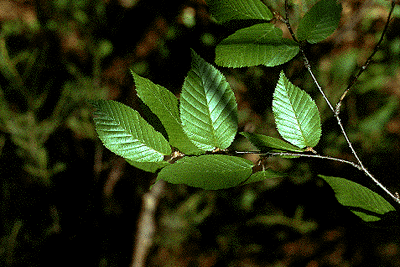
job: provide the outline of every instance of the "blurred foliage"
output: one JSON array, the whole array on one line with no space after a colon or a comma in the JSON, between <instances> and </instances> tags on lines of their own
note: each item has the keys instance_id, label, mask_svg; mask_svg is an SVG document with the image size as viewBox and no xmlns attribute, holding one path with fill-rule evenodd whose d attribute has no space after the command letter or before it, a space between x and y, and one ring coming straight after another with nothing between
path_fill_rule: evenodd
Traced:
<instances>
[{"instance_id":1,"label":"blurred foliage","mask_svg":"<svg viewBox=\"0 0 400 267\"><path fill-rule=\"evenodd\" d=\"M22 1L0 0L0 181L1 188L0 217L0 266L78 265L83 266L128 266L131 261L137 220L140 213L141 198L154 180L154 175L139 171L104 149L94 133L90 109L85 102L90 99L114 99L140 109L128 68L177 93L190 66L190 47L209 62L213 62L215 45L234 30L214 23L203 1L121 0L117 1L85 0ZM317 173L348 178L370 186L357 171L338 163L298 159L294 160L267 158L270 169L288 172L288 178L279 178L228 190L204 191L178 185L167 185L157 209L157 235L148 260L149 266L400 266L398 230L372 229L362 224L348 211L340 208L328 187L315 177ZM400 41L397 29L400 25L398 5L388 33L379 52L345 100L342 109L342 119L365 165L386 185L396 192L400 144L400 115L398 111ZM343 2L343 16L338 30L328 41L306 48L312 66L333 104L337 101L350 80L372 51L383 29L389 7L389 1L347 1ZM252 67L239 69L222 69L238 98L240 129L278 137L271 113L272 94L281 68ZM316 148L319 152L347 159L352 157L331 116L299 57L283 66L291 81L314 96L322 114L324 138ZM294 14L304 14L313 1L296 0L291 7ZM239 137L234 146L237 150L253 149ZM282 1L270 1L270 8L283 14ZM292 21L294 28L299 17L293 14ZM248 156L253 161L259 160L257 156Z\"/></svg>"}]
</instances>

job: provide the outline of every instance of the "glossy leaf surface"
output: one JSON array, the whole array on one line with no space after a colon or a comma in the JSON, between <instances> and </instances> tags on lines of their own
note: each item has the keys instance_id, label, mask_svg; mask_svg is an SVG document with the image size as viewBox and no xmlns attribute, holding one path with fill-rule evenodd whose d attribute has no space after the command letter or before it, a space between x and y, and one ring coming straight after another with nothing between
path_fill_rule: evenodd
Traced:
<instances>
[{"instance_id":1,"label":"glossy leaf surface","mask_svg":"<svg viewBox=\"0 0 400 267\"><path fill-rule=\"evenodd\" d=\"M167 140L141 117L138 112L121 103L110 100L100 100L91 102L96 108L94 120L97 132L101 140L106 148L123 158L139 162L159 162L163 160L164 156L171 154L171 148Z\"/></svg>"},{"instance_id":2,"label":"glossy leaf surface","mask_svg":"<svg viewBox=\"0 0 400 267\"><path fill-rule=\"evenodd\" d=\"M168 135L170 145L178 149L185 154L198 154L203 152L191 142L183 130L182 124L180 118L178 103L178 100L175 95L165 88L159 85L155 84L149 80L138 75L132 72L136 87L137 95L150 109L160 120L164 127Z\"/></svg>"},{"instance_id":3,"label":"glossy leaf surface","mask_svg":"<svg viewBox=\"0 0 400 267\"><path fill-rule=\"evenodd\" d=\"M225 149L229 147L233 140L236 134L238 126L237 106L234 94L224 76L215 68L204 60L194 52L192 50L192 66L184 82L181 97L180 111L183 128L191 141L200 149L209 151L216 148Z\"/></svg>"},{"instance_id":4,"label":"glossy leaf surface","mask_svg":"<svg viewBox=\"0 0 400 267\"><path fill-rule=\"evenodd\" d=\"M315 103L307 93L292 84L285 76L283 72L281 72L273 97L273 111L278 130L283 139L300 148L313 147L318 144L321 134L321 123L318 109Z\"/></svg>"}]
</instances>

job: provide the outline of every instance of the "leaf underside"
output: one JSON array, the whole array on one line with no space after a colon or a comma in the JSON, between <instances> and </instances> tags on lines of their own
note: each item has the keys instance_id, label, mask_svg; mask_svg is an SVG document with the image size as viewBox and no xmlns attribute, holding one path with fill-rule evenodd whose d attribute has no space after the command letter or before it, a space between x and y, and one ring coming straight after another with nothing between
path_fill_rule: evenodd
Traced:
<instances>
[{"instance_id":1,"label":"leaf underside","mask_svg":"<svg viewBox=\"0 0 400 267\"><path fill-rule=\"evenodd\" d=\"M282 38L282 30L269 23L264 23L260 24L257 24L250 27L238 30L218 44L216 48L216 64L225 67L233 67L233 68L263 65L270 67L282 64L290 60L298 54L299 50L298 44L292 40L288 39Z\"/></svg>"},{"instance_id":2,"label":"leaf underside","mask_svg":"<svg viewBox=\"0 0 400 267\"><path fill-rule=\"evenodd\" d=\"M285 76L282 70L273 97L273 111L278 131L283 138L283 139L300 148L313 147L318 144L321 134L321 123L318 109L315 103L308 94L292 84Z\"/></svg>"},{"instance_id":3,"label":"leaf underside","mask_svg":"<svg viewBox=\"0 0 400 267\"><path fill-rule=\"evenodd\" d=\"M216 148L225 149L229 147L233 140L236 134L238 126L237 106L234 94L224 77L219 71L202 59L202 58L192 51L192 67L185 79L181 95L180 111L183 128L191 141L200 149L210 151Z\"/></svg>"},{"instance_id":4,"label":"leaf underside","mask_svg":"<svg viewBox=\"0 0 400 267\"><path fill-rule=\"evenodd\" d=\"M369 189L361 185L343 178L319 175L319 177L326 181L335 192L335 196L339 203L348 208L355 214L363 220L368 222L379 221L383 215L389 212L395 211L395 208L387 201L383 197Z\"/></svg>"},{"instance_id":5,"label":"leaf underside","mask_svg":"<svg viewBox=\"0 0 400 267\"><path fill-rule=\"evenodd\" d=\"M164 156L171 154L171 148L167 140L141 117L138 112L123 104L112 100L100 100L92 102L96 109L94 120L97 132L105 147L116 154L126 159L138 162L159 162L163 160Z\"/></svg>"},{"instance_id":6,"label":"leaf underside","mask_svg":"<svg viewBox=\"0 0 400 267\"><path fill-rule=\"evenodd\" d=\"M253 163L251 161L237 157L225 155L203 155L196 157L186 157L162 169L158 175L157 179L161 179L174 184L185 184L189 186L202 188L206 190L215 190L233 187L239 185L249 178L252 172Z\"/></svg>"}]
</instances>

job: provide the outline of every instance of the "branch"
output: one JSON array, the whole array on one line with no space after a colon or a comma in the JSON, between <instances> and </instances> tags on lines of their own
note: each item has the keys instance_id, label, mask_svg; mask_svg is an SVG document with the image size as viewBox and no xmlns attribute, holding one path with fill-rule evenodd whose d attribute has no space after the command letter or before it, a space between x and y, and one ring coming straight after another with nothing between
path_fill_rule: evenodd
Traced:
<instances>
[{"instance_id":1,"label":"branch","mask_svg":"<svg viewBox=\"0 0 400 267\"><path fill-rule=\"evenodd\" d=\"M354 162L342 159L329 156L324 156L316 154L305 154L301 153L283 152L271 152L251 151L234 151L235 154L253 154L265 156L278 156L283 157L281 156L300 157L314 158L330 160L339 162L349 164L358 169L362 171L363 171L363 167Z\"/></svg>"},{"instance_id":2,"label":"branch","mask_svg":"<svg viewBox=\"0 0 400 267\"><path fill-rule=\"evenodd\" d=\"M397 195L397 193L393 194L382 184L364 167L356 154L355 155L358 160L359 164L355 163L355 162L342 159L329 156L325 156L313 154L292 153L288 152L271 152L251 151L234 151L235 154L256 154L264 156L278 156L282 157L283 156L300 157L315 158L335 161L348 164L351 165L359 170L364 172L367 176L371 178L378 187L379 187L392 198L395 202L400 204L400 199Z\"/></svg>"},{"instance_id":3,"label":"branch","mask_svg":"<svg viewBox=\"0 0 400 267\"><path fill-rule=\"evenodd\" d=\"M372 179L374 183L390 196L395 202L400 203L400 198L397 197L397 195L393 194L370 173L364 166L353 146L346 132L339 116L341 103L347 93L354 84L363 71L364 71L379 48L379 47L388 28L389 22L395 5L395 1L392 1L392 5L389 14L385 27L380 39L377 44L371 56L367 60L365 64L362 67L360 71L349 85L343 94L335 109L332 105L324 92L322 88L319 84L312 70L304 50L300 43L300 50L302 54L304 63L314 82L323 97L337 120L337 122L346 141L349 147L357 162L357 164L353 162L341 160L334 158L317 155L313 155L303 154L297 156L307 157L322 158L339 161L350 164L360 170L364 172L368 177ZM292 29L290 25L289 18L288 14L289 14L288 2L289 1L285 0L285 19L284 21L287 26L290 33L295 41L297 40ZM296 153L293 154L296 156Z\"/></svg>"},{"instance_id":4,"label":"branch","mask_svg":"<svg viewBox=\"0 0 400 267\"><path fill-rule=\"evenodd\" d=\"M336 103L335 114L339 114L340 112L340 108L343 100L352 87L353 87L361 75L367 68L371 62L373 57L377 52L378 51L386 33L388 29L391 18L394 8L396 4L394 0L391 3L391 7L386 23L379 40L375 46L373 51L371 55L369 56L364 64L353 78L347 87L344 91L337 104Z\"/></svg>"},{"instance_id":5,"label":"branch","mask_svg":"<svg viewBox=\"0 0 400 267\"><path fill-rule=\"evenodd\" d=\"M285 19L283 21L286 25L286 26L288 29L292 37L295 42L299 43L299 42L296 37L292 29L289 19L289 7L288 2L289 1L285 0Z\"/></svg>"},{"instance_id":6,"label":"branch","mask_svg":"<svg viewBox=\"0 0 400 267\"><path fill-rule=\"evenodd\" d=\"M302 44L300 44L300 49L303 59L304 64L311 76L318 89L331 110L333 112L335 111L332 105L324 92L318 82L315 76L312 71L311 66L303 48ZM289 9L288 2L289 1L285 0L285 17L284 22L286 25L294 41L299 42L296 37L294 33L290 24L289 17Z\"/></svg>"}]
</instances>

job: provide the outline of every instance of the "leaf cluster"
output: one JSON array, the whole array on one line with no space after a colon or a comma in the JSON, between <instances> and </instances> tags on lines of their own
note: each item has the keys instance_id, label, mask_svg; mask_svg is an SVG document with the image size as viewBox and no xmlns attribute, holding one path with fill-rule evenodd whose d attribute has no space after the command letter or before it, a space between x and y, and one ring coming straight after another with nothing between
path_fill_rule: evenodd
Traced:
<instances>
[{"instance_id":1,"label":"leaf cluster","mask_svg":"<svg viewBox=\"0 0 400 267\"><path fill-rule=\"evenodd\" d=\"M270 178L275 178L278 174L269 170L264 170L260 173L253 173L254 164L246 159L230 155L228 150L238 131L237 105L233 91L221 72L192 51L192 66L183 84L180 100L167 89L133 73L138 96L160 120L166 132L165 136L159 132L136 111L121 103L110 100L93 101L96 130L105 147L124 158L132 165L147 171L155 172L159 170L158 178L173 183L181 183L205 189L222 189ZM321 134L321 126L317 107L309 95L291 83L282 72L275 91L273 104L278 130L286 141L277 138L251 133L240 133L261 151L290 152L304 152L317 144Z\"/></svg>"},{"instance_id":2,"label":"leaf cluster","mask_svg":"<svg viewBox=\"0 0 400 267\"><path fill-rule=\"evenodd\" d=\"M231 0L208 0L207 2L213 15L218 22L225 23L232 21L236 19L261 22L251 26L240 29L220 42L216 48L216 64L225 67L247 67L261 65L271 67L283 64L294 58L300 51L300 47L304 42L312 43L316 43L324 40L332 34L336 29L339 23L342 7L334 0L323 0L314 5L299 22L297 34L297 40L288 39L283 37L283 31L272 23L274 19L273 13L259 0L241 0L237 1Z\"/></svg>"},{"instance_id":3,"label":"leaf cluster","mask_svg":"<svg viewBox=\"0 0 400 267\"><path fill-rule=\"evenodd\" d=\"M96 108L95 117L96 130L105 147L125 159L135 167L152 172L158 172L158 178L174 184L184 184L209 190L223 189L284 175L264 168L258 173L252 161L235 156L236 152L229 149L238 131L237 105L233 91L221 72L192 51L192 59L191 68L184 81L179 99L168 90L132 72L138 96L158 118L166 131L162 134L150 123L143 119L138 112L118 102L102 100L92 102ZM219 23L228 23L234 20L252 21L261 22L238 30L220 42L216 48L216 64L224 67L271 66L280 65L294 58L306 43L313 44L323 41L333 33L338 26L342 8L335 0L320 0L300 19L296 34L290 29L293 39L284 38L282 30L273 24L273 13L259 0L209 0L207 2L214 17ZM312 156L325 158L313 150L320 140L322 132L320 114L317 106L309 94L290 82L282 70L273 95L272 107L277 129L282 139L253 133L239 133L246 138L263 154L287 157ZM333 189L339 202L365 221L370 222L379 220L387 213L395 210L393 206L381 196L365 187L342 178L321 176ZM289 26L288 19L281 19Z\"/></svg>"}]
</instances>

